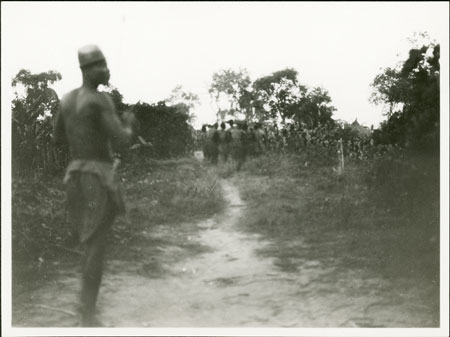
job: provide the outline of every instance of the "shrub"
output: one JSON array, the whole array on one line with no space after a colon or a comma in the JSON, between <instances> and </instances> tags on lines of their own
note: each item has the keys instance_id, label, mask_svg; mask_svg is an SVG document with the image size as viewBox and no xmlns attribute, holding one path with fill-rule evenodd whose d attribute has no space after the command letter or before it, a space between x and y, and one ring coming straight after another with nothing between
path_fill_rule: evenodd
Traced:
<instances>
[{"instance_id":1,"label":"shrub","mask_svg":"<svg viewBox=\"0 0 450 337\"><path fill-rule=\"evenodd\" d=\"M193 149L194 145L194 130L188 123L188 116L180 111L175 107L167 107L163 101L157 104L137 103L131 107L134 112L139 125L139 133L146 141L150 141L153 146L141 148L138 152L140 155L156 157L171 157L183 155L190 153Z\"/></svg>"}]
</instances>

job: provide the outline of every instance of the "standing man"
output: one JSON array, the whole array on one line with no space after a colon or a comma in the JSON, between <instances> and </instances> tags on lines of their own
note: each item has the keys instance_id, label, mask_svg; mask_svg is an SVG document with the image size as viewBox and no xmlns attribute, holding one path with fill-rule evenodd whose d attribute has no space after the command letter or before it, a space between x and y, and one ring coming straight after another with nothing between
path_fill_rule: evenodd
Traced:
<instances>
[{"instance_id":1,"label":"standing man","mask_svg":"<svg viewBox=\"0 0 450 337\"><path fill-rule=\"evenodd\" d=\"M81 326L95 326L102 325L95 319L95 307L102 276L103 260L107 234L116 216L124 213L124 206L115 177L115 168L112 148L131 142L133 119L133 113L125 112L122 122L118 117L112 100L108 94L97 91L99 84L108 85L110 74L103 52L93 44L82 48L77 52L83 79L82 86L64 95L61 101L55 125L54 136L56 142L67 141L69 149L70 159L64 180L67 188L67 197L69 221L75 226L84 249L84 255L82 261L82 280L80 302Z\"/></svg>"},{"instance_id":2,"label":"standing man","mask_svg":"<svg viewBox=\"0 0 450 337\"><path fill-rule=\"evenodd\" d=\"M243 150L242 156L242 164L243 162L244 164L248 157L251 152L252 141L250 132L248 130L248 124L244 121L243 121L240 128L241 130L241 138Z\"/></svg>"},{"instance_id":3,"label":"standing man","mask_svg":"<svg viewBox=\"0 0 450 337\"><path fill-rule=\"evenodd\" d=\"M223 165L227 162L229 151L229 143L231 139L231 135L230 135L229 131L226 130L226 126L224 122L222 122L220 126L221 129L218 132L218 136L219 142L218 144L219 162L222 166Z\"/></svg>"},{"instance_id":4,"label":"standing man","mask_svg":"<svg viewBox=\"0 0 450 337\"><path fill-rule=\"evenodd\" d=\"M261 124L260 122L256 123L254 129L255 149L255 156L259 156L265 152L265 143L266 139L265 138L265 134Z\"/></svg>"},{"instance_id":5,"label":"standing man","mask_svg":"<svg viewBox=\"0 0 450 337\"><path fill-rule=\"evenodd\" d=\"M218 145L219 141L218 128L218 123L216 123L211 126L207 132L207 138L208 150L210 158L210 163L214 164L212 165L217 165L218 161Z\"/></svg>"},{"instance_id":6,"label":"standing man","mask_svg":"<svg viewBox=\"0 0 450 337\"><path fill-rule=\"evenodd\" d=\"M230 147L230 151L231 157L233 161L233 165L238 172L243 164L244 156L244 151L242 139L242 131L240 126L232 120L228 121L231 127L230 132L231 136Z\"/></svg>"},{"instance_id":7,"label":"standing man","mask_svg":"<svg viewBox=\"0 0 450 337\"><path fill-rule=\"evenodd\" d=\"M206 162L209 162L210 157L208 144L207 143L207 125L205 124L202 125L201 134L201 139L200 137L202 147L203 155Z\"/></svg>"}]
</instances>

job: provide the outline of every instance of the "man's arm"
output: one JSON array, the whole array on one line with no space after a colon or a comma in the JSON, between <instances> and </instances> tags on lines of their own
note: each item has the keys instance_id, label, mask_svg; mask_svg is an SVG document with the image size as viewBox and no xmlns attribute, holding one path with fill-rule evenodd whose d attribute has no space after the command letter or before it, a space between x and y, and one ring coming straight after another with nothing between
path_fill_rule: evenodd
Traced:
<instances>
[{"instance_id":1,"label":"man's arm","mask_svg":"<svg viewBox=\"0 0 450 337\"><path fill-rule=\"evenodd\" d=\"M110 97L105 94L100 95L102 101L98 105L99 110L100 124L102 129L109 137L116 146L120 144L129 144L133 133L132 130L132 116L126 116L124 123L120 120L117 114L113 103Z\"/></svg>"}]
</instances>

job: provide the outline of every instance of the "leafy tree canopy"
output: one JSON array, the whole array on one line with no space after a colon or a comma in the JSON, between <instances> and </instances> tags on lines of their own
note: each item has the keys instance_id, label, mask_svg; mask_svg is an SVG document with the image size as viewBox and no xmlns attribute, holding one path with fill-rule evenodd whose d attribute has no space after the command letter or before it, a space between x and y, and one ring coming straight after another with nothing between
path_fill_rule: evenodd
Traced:
<instances>
[{"instance_id":1,"label":"leafy tree canopy","mask_svg":"<svg viewBox=\"0 0 450 337\"><path fill-rule=\"evenodd\" d=\"M274 72L270 75L262 77L256 80L253 84L253 88L256 90L262 90L270 94L274 89L274 85L278 83L279 84L283 82L283 80L290 80L294 85L297 84L297 80L298 72L294 69L290 68L286 68L286 69Z\"/></svg>"},{"instance_id":2,"label":"leafy tree canopy","mask_svg":"<svg viewBox=\"0 0 450 337\"><path fill-rule=\"evenodd\" d=\"M280 118L284 124L288 117L308 126L317 126L319 122L323 124L331 121L332 112L336 109L330 105L331 99L327 91L319 87L311 89L299 82L298 77L298 72L294 69L288 68L283 70L277 71L270 75L259 78L253 84L255 113L261 120L261 116L267 115L272 119Z\"/></svg>"},{"instance_id":3,"label":"leafy tree canopy","mask_svg":"<svg viewBox=\"0 0 450 337\"><path fill-rule=\"evenodd\" d=\"M385 68L381 74L376 76L372 84L373 92L371 101L376 104L388 105L389 109L387 113L388 120L383 122L379 131L375 134L378 142L394 144L425 150L438 149L439 145L439 112L440 90L439 85L440 67L439 63L440 53L440 45L432 42L427 45L410 49L408 58L396 68Z\"/></svg>"},{"instance_id":4,"label":"leafy tree canopy","mask_svg":"<svg viewBox=\"0 0 450 337\"><path fill-rule=\"evenodd\" d=\"M180 112L186 115L190 124L195 120L195 115L192 110L196 106L200 104L200 100L198 95L191 92L185 91L181 85L177 85L172 91L170 97L164 101L168 105L176 108Z\"/></svg>"},{"instance_id":5,"label":"leafy tree canopy","mask_svg":"<svg viewBox=\"0 0 450 337\"><path fill-rule=\"evenodd\" d=\"M27 91L39 90L43 90L47 89L49 85L54 83L62 78L61 74L55 71L42 72L37 74L33 74L28 70L22 68L12 80L12 86L15 87L19 84L23 85Z\"/></svg>"},{"instance_id":6,"label":"leafy tree canopy","mask_svg":"<svg viewBox=\"0 0 450 337\"><path fill-rule=\"evenodd\" d=\"M210 95L214 98L219 107L219 110L227 110L232 115L239 111L251 111L251 90L250 86L251 82L250 78L246 69L240 69L236 71L231 69L225 69L213 74L213 79L209 91ZM227 102L226 107L220 107L224 99Z\"/></svg>"}]
</instances>

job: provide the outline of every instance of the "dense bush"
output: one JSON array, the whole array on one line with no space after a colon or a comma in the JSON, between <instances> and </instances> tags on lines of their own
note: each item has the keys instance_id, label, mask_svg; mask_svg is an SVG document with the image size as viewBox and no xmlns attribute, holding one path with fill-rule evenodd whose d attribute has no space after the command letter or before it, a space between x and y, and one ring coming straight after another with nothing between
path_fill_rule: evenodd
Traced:
<instances>
[{"instance_id":1,"label":"dense bush","mask_svg":"<svg viewBox=\"0 0 450 337\"><path fill-rule=\"evenodd\" d=\"M179 110L176 106L172 107L167 106L163 101L157 104L137 103L131 107L139 124L138 134L154 146L148 147L143 147L138 150L139 155L148 155L154 157L171 157L183 155L190 153L193 149L194 145L194 131L188 122L188 115Z\"/></svg>"}]
</instances>

